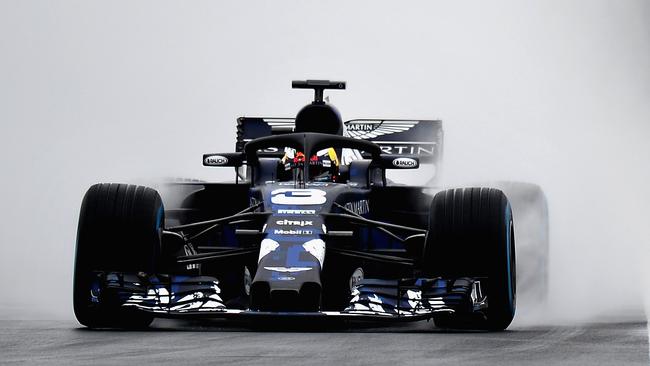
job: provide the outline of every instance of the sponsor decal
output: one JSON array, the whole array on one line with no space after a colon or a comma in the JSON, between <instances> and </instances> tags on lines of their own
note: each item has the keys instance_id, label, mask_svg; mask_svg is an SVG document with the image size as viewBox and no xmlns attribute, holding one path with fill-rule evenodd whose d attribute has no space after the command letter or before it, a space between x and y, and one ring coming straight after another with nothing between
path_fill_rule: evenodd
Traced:
<instances>
[{"instance_id":1,"label":"sponsor decal","mask_svg":"<svg viewBox=\"0 0 650 366\"><path fill-rule=\"evenodd\" d=\"M433 156L435 151L435 143L431 144L408 143L408 142L403 143L399 144L400 143L386 142L376 141L375 143L379 144L382 152L386 154L403 155Z\"/></svg>"},{"instance_id":2,"label":"sponsor decal","mask_svg":"<svg viewBox=\"0 0 650 366\"><path fill-rule=\"evenodd\" d=\"M356 213L357 214L362 215L366 214L370 212L369 205L369 201L367 200L361 200L359 201L349 202L345 204L345 208Z\"/></svg>"},{"instance_id":3,"label":"sponsor decal","mask_svg":"<svg viewBox=\"0 0 650 366\"><path fill-rule=\"evenodd\" d=\"M275 229L273 234L280 235L313 235L313 231L311 230L305 230L299 229L295 230L291 229L290 230L280 229Z\"/></svg>"},{"instance_id":4,"label":"sponsor decal","mask_svg":"<svg viewBox=\"0 0 650 366\"><path fill-rule=\"evenodd\" d=\"M277 189L271 192L271 201L273 204L284 205L319 205L326 202L326 192L319 189Z\"/></svg>"},{"instance_id":5,"label":"sponsor decal","mask_svg":"<svg viewBox=\"0 0 650 366\"><path fill-rule=\"evenodd\" d=\"M305 186L322 187L329 186L329 183L323 182L309 182L305 184L307 185ZM296 185L295 182L280 182L276 184L280 186L292 186L292 187Z\"/></svg>"},{"instance_id":6,"label":"sponsor decal","mask_svg":"<svg viewBox=\"0 0 650 366\"><path fill-rule=\"evenodd\" d=\"M413 120L353 120L345 123L345 136L359 139L370 140L380 145L382 152L387 154L404 155L416 155L426 157L435 156L437 141L422 141L423 137L419 135L422 130L414 130L420 125L421 121ZM436 128L425 122L424 127L428 132L429 127ZM438 137L431 136L436 140ZM401 134L401 137L395 137ZM409 140L412 138L416 140Z\"/></svg>"},{"instance_id":7,"label":"sponsor decal","mask_svg":"<svg viewBox=\"0 0 650 366\"><path fill-rule=\"evenodd\" d=\"M316 214L316 210L310 209L280 209L276 211L278 214L293 215L314 215Z\"/></svg>"},{"instance_id":8,"label":"sponsor decal","mask_svg":"<svg viewBox=\"0 0 650 366\"><path fill-rule=\"evenodd\" d=\"M214 166L223 166L227 164L228 164L228 158L224 156L218 155L211 155L206 157L205 157L204 161L205 165Z\"/></svg>"},{"instance_id":9,"label":"sponsor decal","mask_svg":"<svg viewBox=\"0 0 650 366\"><path fill-rule=\"evenodd\" d=\"M396 167L397 168L414 168L418 166L418 162L415 159L404 157L400 158L397 158L393 160L392 165Z\"/></svg>"},{"instance_id":10,"label":"sponsor decal","mask_svg":"<svg viewBox=\"0 0 650 366\"><path fill-rule=\"evenodd\" d=\"M350 137L361 139L372 139L384 135L388 135L396 133L408 131L419 123L418 121L391 121L377 120L375 121L358 121L348 122L346 125L346 134Z\"/></svg>"},{"instance_id":11,"label":"sponsor decal","mask_svg":"<svg viewBox=\"0 0 650 366\"><path fill-rule=\"evenodd\" d=\"M279 276L274 279L281 281L288 281L295 280L295 277L289 276Z\"/></svg>"},{"instance_id":12,"label":"sponsor decal","mask_svg":"<svg viewBox=\"0 0 650 366\"><path fill-rule=\"evenodd\" d=\"M374 124L370 123L366 123L354 122L353 123L349 123L346 125L347 131L359 131L368 132L372 131L376 128Z\"/></svg>"},{"instance_id":13,"label":"sponsor decal","mask_svg":"<svg viewBox=\"0 0 650 366\"><path fill-rule=\"evenodd\" d=\"M271 271L273 271L285 273L291 273L302 272L312 270L312 268L310 267L269 267L265 266L264 269Z\"/></svg>"},{"instance_id":14,"label":"sponsor decal","mask_svg":"<svg viewBox=\"0 0 650 366\"><path fill-rule=\"evenodd\" d=\"M277 219L276 224L283 226L288 226L286 225L293 226L298 226L302 227L307 226L311 226L313 225L313 221L307 220L289 220L285 219L283 220L278 220Z\"/></svg>"}]
</instances>

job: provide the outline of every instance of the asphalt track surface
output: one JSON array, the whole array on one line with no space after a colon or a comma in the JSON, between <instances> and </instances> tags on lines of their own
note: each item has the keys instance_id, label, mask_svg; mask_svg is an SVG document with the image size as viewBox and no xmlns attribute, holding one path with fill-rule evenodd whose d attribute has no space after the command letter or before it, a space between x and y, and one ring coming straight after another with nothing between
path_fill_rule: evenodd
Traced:
<instances>
[{"instance_id":1,"label":"asphalt track surface","mask_svg":"<svg viewBox=\"0 0 650 366\"><path fill-rule=\"evenodd\" d=\"M424 322L386 327L339 328L304 327L288 330L274 327L253 330L229 323L213 322L207 324L157 320L149 331L95 331L82 328L74 321L0 321L0 364L79 365L165 364L184 365L202 364L207 365L321 365L325 364L348 365L464 365L485 364L508 365L649 365L648 348L648 331L645 323L607 323L578 326L515 326L505 332L495 333L442 331L433 329L430 323Z\"/></svg>"}]
</instances>

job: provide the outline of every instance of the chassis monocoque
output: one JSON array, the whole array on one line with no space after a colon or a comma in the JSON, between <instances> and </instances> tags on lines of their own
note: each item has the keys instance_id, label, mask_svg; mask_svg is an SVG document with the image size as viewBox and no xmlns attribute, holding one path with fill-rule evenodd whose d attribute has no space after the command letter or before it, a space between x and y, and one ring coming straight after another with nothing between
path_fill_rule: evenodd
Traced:
<instances>
[{"instance_id":1,"label":"chassis monocoque","mask_svg":"<svg viewBox=\"0 0 650 366\"><path fill-rule=\"evenodd\" d=\"M158 191L146 187L122 184L97 184L88 189L81 208L75 261L74 308L77 320L85 326L129 328L149 326L154 317L183 318L235 318L246 319L302 317L382 321L402 321L432 319L440 327L504 330L514 318L516 293L513 215L507 197L499 190L491 188L463 188L443 190L432 196L427 187L392 185L386 177L386 169L417 169L420 164L418 156L388 154L378 143L341 135L340 117L322 99L323 88L344 88L344 82L304 81L293 86L315 88L316 100L300 112L291 132L250 139L238 153L204 155L204 165L234 167L240 173L235 183L186 182L174 186L184 196L179 207L165 209ZM279 155L285 148L303 152L307 158L326 148L354 151L357 158L342 164L336 174L325 180L312 175L309 163L296 165L290 175L284 168Z\"/></svg>"}]
</instances>

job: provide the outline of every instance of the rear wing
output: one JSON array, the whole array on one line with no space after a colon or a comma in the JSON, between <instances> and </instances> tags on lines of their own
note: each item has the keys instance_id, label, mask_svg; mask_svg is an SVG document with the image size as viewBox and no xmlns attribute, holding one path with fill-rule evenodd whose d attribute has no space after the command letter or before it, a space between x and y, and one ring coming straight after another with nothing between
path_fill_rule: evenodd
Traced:
<instances>
[{"instance_id":1,"label":"rear wing","mask_svg":"<svg viewBox=\"0 0 650 366\"><path fill-rule=\"evenodd\" d=\"M344 136L359 139L369 140L379 145L383 153L400 156L418 156L421 167L420 171L427 176L423 179L417 179L429 183L439 176L440 165L442 157L443 139L442 121L438 120L364 119L355 119L344 122ZM249 141L260 137L291 133L294 127L294 118L240 117L237 121L237 131L236 152L243 151L245 144Z\"/></svg>"},{"instance_id":2,"label":"rear wing","mask_svg":"<svg viewBox=\"0 0 650 366\"><path fill-rule=\"evenodd\" d=\"M356 119L344 122L345 129L344 136L354 138L368 140L380 145L384 153L398 155L415 155L419 157L421 163L434 164L441 158L443 139L442 120L408 120L386 119ZM237 121L237 133L236 152L243 151L245 144L249 141L261 137L291 133L294 127L294 119L288 118L266 118L240 117Z\"/></svg>"}]
</instances>

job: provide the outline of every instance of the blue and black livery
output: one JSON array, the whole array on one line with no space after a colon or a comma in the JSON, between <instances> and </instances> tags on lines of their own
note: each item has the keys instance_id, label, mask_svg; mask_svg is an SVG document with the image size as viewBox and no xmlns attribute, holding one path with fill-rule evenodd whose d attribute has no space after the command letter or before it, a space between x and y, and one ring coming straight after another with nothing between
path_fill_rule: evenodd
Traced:
<instances>
[{"instance_id":1,"label":"blue and black livery","mask_svg":"<svg viewBox=\"0 0 650 366\"><path fill-rule=\"evenodd\" d=\"M262 317L339 318L357 320L413 320L432 319L441 327L504 330L514 318L516 293L514 231L511 208L503 192L490 188L449 189L434 194L425 186L394 185L385 173L391 169L413 169L437 162L442 135L438 132L439 121L359 120L353 128L343 123L337 110L323 100L323 89L345 89L345 82L310 80L293 82L293 87L315 89L315 100L300 111L295 119L239 119L237 153L204 154L204 165L235 168L236 183L185 182L172 185L176 196L183 197L177 205L164 209L159 193L150 188L120 184L96 184L88 190L81 209L75 266L74 303L76 317L85 326L127 328L148 326L155 317L190 318L212 317L254 319ZM282 154L288 149L301 152L308 158L327 148L342 157L340 166L317 174L309 164L296 160L289 175ZM267 135L246 140L244 122L252 123L248 131L266 131ZM419 133L408 135L420 122Z\"/></svg>"}]
</instances>

